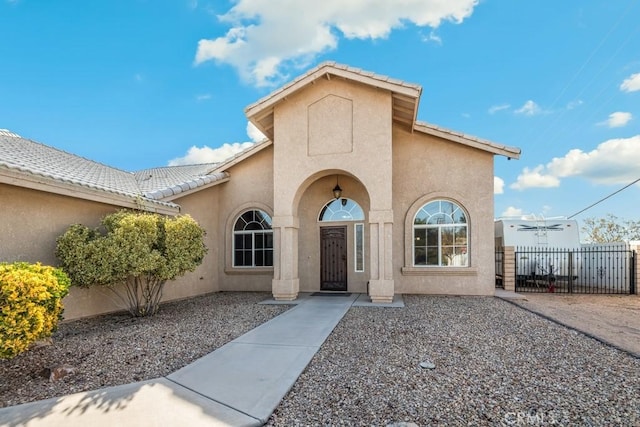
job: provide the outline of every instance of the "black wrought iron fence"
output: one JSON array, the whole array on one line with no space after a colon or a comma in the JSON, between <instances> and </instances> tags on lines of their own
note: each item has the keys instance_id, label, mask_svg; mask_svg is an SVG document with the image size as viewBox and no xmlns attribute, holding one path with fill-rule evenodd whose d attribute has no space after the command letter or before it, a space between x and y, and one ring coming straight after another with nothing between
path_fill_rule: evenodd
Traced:
<instances>
[{"instance_id":1,"label":"black wrought iron fence","mask_svg":"<svg viewBox=\"0 0 640 427\"><path fill-rule=\"evenodd\" d=\"M495 252L495 288L504 288L503 276L504 272L504 248L497 248Z\"/></svg>"},{"instance_id":2,"label":"black wrought iron fence","mask_svg":"<svg viewBox=\"0 0 640 427\"><path fill-rule=\"evenodd\" d=\"M537 247L529 248L518 247L515 252L516 292L545 292L568 293L603 294L628 294L635 293L635 252L624 245L592 245L573 249L541 248Z\"/></svg>"}]
</instances>

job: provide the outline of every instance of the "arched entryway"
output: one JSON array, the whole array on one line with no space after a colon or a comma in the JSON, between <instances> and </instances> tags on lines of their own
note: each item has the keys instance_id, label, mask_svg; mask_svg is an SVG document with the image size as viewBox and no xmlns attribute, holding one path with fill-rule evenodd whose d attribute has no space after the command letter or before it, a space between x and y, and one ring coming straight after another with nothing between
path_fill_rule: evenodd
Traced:
<instances>
[{"instance_id":1,"label":"arched entryway","mask_svg":"<svg viewBox=\"0 0 640 427\"><path fill-rule=\"evenodd\" d=\"M368 235L365 231L367 222L366 214L369 208L369 196L363 184L353 177L343 173L326 175L315 179L306 186L298 201L297 208L297 215L300 225L298 231L298 267L300 283L300 292L337 291L365 292L369 274L365 260ZM337 180L342 190L339 199L335 198L332 192L336 185Z\"/></svg>"}]
</instances>

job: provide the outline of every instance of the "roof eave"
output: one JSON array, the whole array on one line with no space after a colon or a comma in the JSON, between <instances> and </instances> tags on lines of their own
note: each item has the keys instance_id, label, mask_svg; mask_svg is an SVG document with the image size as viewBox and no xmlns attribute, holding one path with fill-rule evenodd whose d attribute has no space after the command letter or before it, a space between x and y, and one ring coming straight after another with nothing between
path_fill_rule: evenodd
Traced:
<instances>
[{"instance_id":1,"label":"roof eave","mask_svg":"<svg viewBox=\"0 0 640 427\"><path fill-rule=\"evenodd\" d=\"M414 130L419 132L462 144L474 148L489 152L495 155L501 155L511 159L519 159L521 152L519 148L503 145L473 137L463 134L428 125L425 123L416 123L414 126Z\"/></svg>"},{"instance_id":2,"label":"roof eave","mask_svg":"<svg viewBox=\"0 0 640 427\"><path fill-rule=\"evenodd\" d=\"M272 140L266 139L261 142L257 143L249 149L245 150L221 163L218 167L211 172L212 174L215 173L225 172L232 167L250 157L267 148L273 144Z\"/></svg>"},{"instance_id":3,"label":"roof eave","mask_svg":"<svg viewBox=\"0 0 640 427\"><path fill-rule=\"evenodd\" d=\"M418 103L422 89L419 85L412 84L345 66L333 63L324 63L263 98L245 108L245 115L260 131L270 139L274 140L273 123L273 110L275 106L297 91L321 78L331 79L332 76L349 80L388 91L393 94L394 110L394 120L404 124L411 128L417 117ZM402 107L398 105L402 103L409 104Z\"/></svg>"},{"instance_id":4,"label":"roof eave","mask_svg":"<svg viewBox=\"0 0 640 427\"><path fill-rule=\"evenodd\" d=\"M227 182L230 180L228 172L220 173L225 176L209 183L201 185L197 187L192 188L188 190L184 190L179 192L175 192L168 196L160 198L154 198L154 200L161 200L167 202L172 202L172 201L189 195Z\"/></svg>"},{"instance_id":5,"label":"roof eave","mask_svg":"<svg viewBox=\"0 0 640 427\"><path fill-rule=\"evenodd\" d=\"M150 199L139 196L120 194L92 188L73 183L59 181L48 177L2 167L0 167L0 183L76 198L115 206L125 208L148 211L166 215L176 215L180 213L180 206L174 204L160 203Z\"/></svg>"}]
</instances>

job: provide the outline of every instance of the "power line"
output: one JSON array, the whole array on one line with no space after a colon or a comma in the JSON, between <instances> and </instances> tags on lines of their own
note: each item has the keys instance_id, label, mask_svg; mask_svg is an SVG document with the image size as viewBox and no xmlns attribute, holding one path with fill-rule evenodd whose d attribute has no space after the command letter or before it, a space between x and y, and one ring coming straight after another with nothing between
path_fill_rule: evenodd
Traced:
<instances>
[{"instance_id":1,"label":"power line","mask_svg":"<svg viewBox=\"0 0 640 427\"><path fill-rule=\"evenodd\" d=\"M638 182L640 182L640 178L639 178L628 184L622 188L612 193L592 204L576 213L572 215L567 217L567 219L571 219L571 218L580 214L602 202L607 199L619 193L629 187Z\"/></svg>"}]
</instances>

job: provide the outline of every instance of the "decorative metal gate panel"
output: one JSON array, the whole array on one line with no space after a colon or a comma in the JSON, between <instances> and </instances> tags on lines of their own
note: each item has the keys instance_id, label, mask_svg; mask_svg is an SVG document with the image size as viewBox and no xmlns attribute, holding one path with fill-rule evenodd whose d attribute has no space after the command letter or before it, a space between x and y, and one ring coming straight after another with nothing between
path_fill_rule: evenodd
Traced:
<instances>
[{"instance_id":1,"label":"decorative metal gate panel","mask_svg":"<svg viewBox=\"0 0 640 427\"><path fill-rule=\"evenodd\" d=\"M542 292L565 293L594 294L628 294L635 293L635 252L621 245L603 245L599 246L590 246L572 249L544 248L526 248L520 247L516 248L515 256L516 292Z\"/></svg>"}]
</instances>

